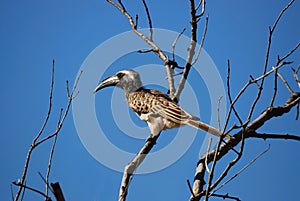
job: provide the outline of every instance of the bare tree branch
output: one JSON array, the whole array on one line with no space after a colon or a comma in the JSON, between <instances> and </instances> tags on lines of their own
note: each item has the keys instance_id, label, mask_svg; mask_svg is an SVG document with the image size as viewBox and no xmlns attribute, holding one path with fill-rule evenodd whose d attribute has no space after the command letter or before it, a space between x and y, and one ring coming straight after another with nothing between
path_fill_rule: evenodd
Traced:
<instances>
[{"instance_id":1,"label":"bare tree branch","mask_svg":"<svg viewBox=\"0 0 300 201\"><path fill-rule=\"evenodd\" d=\"M34 192L41 195L46 198L46 201L51 201L51 198L49 197L44 193L34 188L33 188L21 183L21 181L15 182L16 181L12 182L13 184L20 187L21 185L23 189L24 188Z\"/></svg>"},{"instance_id":2,"label":"bare tree branch","mask_svg":"<svg viewBox=\"0 0 300 201\"><path fill-rule=\"evenodd\" d=\"M288 4L280 13L277 18L273 26L269 28L269 35L267 49L263 73L263 76L267 71L267 69L269 58L273 33L275 30L279 21L283 15L292 4L293 4L294 0L293 0L288 3ZM259 100L261 96L263 90L264 82L265 78L262 78L259 89L257 93L257 95L253 103L248 116L248 120L249 122L251 118L255 107ZM284 58L285 60L288 56ZM290 55L293 53L289 54Z\"/></svg>"},{"instance_id":3,"label":"bare tree branch","mask_svg":"<svg viewBox=\"0 0 300 201\"><path fill-rule=\"evenodd\" d=\"M275 71L274 76L274 90L270 105L271 106L273 106L275 99L275 98L277 94L277 78L279 77L283 82L291 94L293 93L293 90L292 90L287 82L282 75L278 73L278 69L273 67L271 68ZM293 62L285 62L284 60L288 58L290 56L299 48L300 44L300 41L293 49L284 56L281 58L278 56L276 64L277 67L282 66L287 64L291 64Z\"/></svg>"},{"instance_id":4,"label":"bare tree branch","mask_svg":"<svg viewBox=\"0 0 300 201\"><path fill-rule=\"evenodd\" d=\"M242 201L237 197L230 196L227 194L223 195L217 194L213 194L210 196L219 197L225 199L232 199L230 200Z\"/></svg>"},{"instance_id":5,"label":"bare tree branch","mask_svg":"<svg viewBox=\"0 0 300 201\"><path fill-rule=\"evenodd\" d=\"M216 192L222 188L231 181L235 178L245 170L259 158L267 152L268 152L270 148L270 143L268 147L268 148L262 152L260 153L247 164L240 170L236 173L230 178L222 184L214 189L214 191L210 194L212 195L216 193L214 192Z\"/></svg>"},{"instance_id":6,"label":"bare tree branch","mask_svg":"<svg viewBox=\"0 0 300 201\"><path fill-rule=\"evenodd\" d=\"M208 27L208 23L209 19L207 15L206 20L204 30L201 40L201 42L198 49L196 56L193 62L192 63L193 66L198 60L203 46L205 39Z\"/></svg>"},{"instance_id":7,"label":"bare tree branch","mask_svg":"<svg viewBox=\"0 0 300 201\"><path fill-rule=\"evenodd\" d=\"M262 114L253 121L252 122L252 123L248 125L248 130L256 130L262 126L263 126L265 122L266 122L272 118L277 117L289 112L290 111L292 107L296 106L300 101L300 93L298 92L292 95L283 106L271 107L267 108Z\"/></svg>"},{"instance_id":8,"label":"bare tree branch","mask_svg":"<svg viewBox=\"0 0 300 201\"><path fill-rule=\"evenodd\" d=\"M277 90L278 86L277 88L278 82L278 70L275 70L274 73L274 82L273 97L272 95L270 106L274 106L272 105L274 104L277 93Z\"/></svg>"},{"instance_id":9,"label":"bare tree branch","mask_svg":"<svg viewBox=\"0 0 300 201\"><path fill-rule=\"evenodd\" d=\"M124 16L126 16L133 31L147 43L153 48L153 50L157 55L160 58L165 62L167 62L168 58L167 57L157 45L151 40L142 33L136 29L135 24L132 17L131 16L126 10L124 5L123 5L121 0L118 0L118 1L121 6L120 6L117 4L112 0L107 0L107 1L120 11Z\"/></svg>"},{"instance_id":10,"label":"bare tree branch","mask_svg":"<svg viewBox=\"0 0 300 201\"><path fill-rule=\"evenodd\" d=\"M199 200L202 196L206 194L206 190L203 191L203 187L205 184L204 178L205 170L205 164L204 166L205 158L207 157L207 162L209 163L215 161L219 160L231 150L231 148L239 144L243 138L250 138L256 130L262 126L269 120L275 117L281 116L287 113L295 106L300 102L300 93L295 93L286 101L285 105L274 107L269 108L266 110L258 117L254 120L244 129L235 134L230 140L225 143L221 145L219 149L217 148L209 153L207 156L204 156L202 156L198 163L196 173L197 171L197 176L195 174L193 191L195 195L195 198L190 198L190 200ZM196 185L198 189L194 189ZM274 136L269 136L272 137ZM267 140L267 136L266 137Z\"/></svg>"},{"instance_id":11,"label":"bare tree branch","mask_svg":"<svg viewBox=\"0 0 300 201\"><path fill-rule=\"evenodd\" d=\"M284 56L281 58L279 58L279 63L283 61L292 55L300 46L300 42L298 42L294 48Z\"/></svg>"},{"instance_id":12,"label":"bare tree branch","mask_svg":"<svg viewBox=\"0 0 300 201\"><path fill-rule=\"evenodd\" d=\"M215 153L213 157L211 170L210 171L208 176L208 180L207 187L205 195L205 201L208 201L209 198L208 197L209 194L208 194L210 190L210 185L211 187L212 180L214 176L214 171L216 166L217 160L217 155L223 141L221 140L223 140L223 136L220 136L218 142ZM206 154L206 160L205 158L206 163L209 163L208 156L207 158L208 154Z\"/></svg>"},{"instance_id":13,"label":"bare tree branch","mask_svg":"<svg viewBox=\"0 0 300 201\"><path fill-rule=\"evenodd\" d=\"M248 136L252 138L259 138L264 140L269 139L278 139L293 140L300 141L300 136L288 134L270 134L264 133L250 132Z\"/></svg>"},{"instance_id":14,"label":"bare tree branch","mask_svg":"<svg viewBox=\"0 0 300 201\"><path fill-rule=\"evenodd\" d=\"M137 29L136 25L133 20L133 19L130 14L126 11L125 6L123 5L121 0L118 0L118 1L120 5L119 5L112 0L107 0L107 1L120 11L128 20L131 27L134 33L135 33L149 45L152 47L153 51L164 63L165 68L168 79L168 83L170 95L171 98L174 98L174 95L175 89L172 69L170 67L169 59L158 46L157 44L153 42L151 38L146 37L143 33L138 30Z\"/></svg>"},{"instance_id":15,"label":"bare tree branch","mask_svg":"<svg viewBox=\"0 0 300 201\"><path fill-rule=\"evenodd\" d=\"M23 169L23 173L21 178L19 187L14 199L16 201L19 199L19 195L20 196L24 186L23 186L25 181L29 164L31 156L31 154L35 147L35 145L37 141L40 137L44 131L45 128L47 124L51 113L52 105L53 90L54 82L54 60L52 60L52 65L51 80L49 96L49 102L47 114L43 124L40 130L34 139L27 154L24 167Z\"/></svg>"},{"instance_id":16,"label":"bare tree branch","mask_svg":"<svg viewBox=\"0 0 300 201\"><path fill-rule=\"evenodd\" d=\"M14 194L12 184L10 184L10 188L11 196L12 201L14 200Z\"/></svg>"},{"instance_id":17,"label":"bare tree branch","mask_svg":"<svg viewBox=\"0 0 300 201\"><path fill-rule=\"evenodd\" d=\"M296 70L292 68L294 77L296 82L297 83L299 88L300 88L300 82L298 77L298 73L300 68L300 64Z\"/></svg>"},{"instance_id":18,"label":"bare tree branch","mask_svg":"<svg viewBox=\"0 0 300 201\"><path fill-rule=\"evenodd\" d=\"M152 21L151 19L149 10L145 0L142 0L144 7L146 12L149 25L149 29L150 33L149 38L152 42L153 40L153 31L152 27L153 29L152 25Z\"/></svg>"},{"instance_id":19,"label":"bare tree branch","mask_svg":"<svg viewBox=\"0 0 300 201\"><path fill-rule=\"evenodd\" d=\"M209 138L208 149L207 147L206 157L210 151L211 148L212 138ZM210 171L208 165L207 160L207 156L205 159L205 166L206 170L208 173L209 175L211 173L211 169Z\"/></svg>"},{"instance_id":20,"label":"bare tree branch","mask_svg":"<svg viewBox=\"0 0 300 201\"><path fill-rule=\"evenodd\" d=\"M134 159L125 167L122 180L120 189L119 194L119 201L125 201L128 191L129 186L132 178L137 169L154 146L159 136L160 135L152 136L154 135L149 135L151 136L147 139L145 144L140 150Z\"/></svg>"},{"instance_id":21,"label":"bare tree branch","mask_svg":"<svg viewBox=\"0 0 300 201\"><path fill-rule=\"evenodd\" d=\"M47 171L46 176L45 182L46 184L45 191L46 189L46 195L48 196L49 183L49 179L52 163L53 156L58 135L55 135L51 149L49 159ZM58 124L57 126L59 126L59 123L60 125L63 110L62 108L60 111L59 119L58 120Z\"/></svg>"},{"instance_id":22,"label":"bare tree branch","mask_svg":"<svg viewBox=\"0 0 300 201\"><path fill-rule=\"evenodd\" d=\"M59 118L59 122L57 127L54 133L47 136L40 140L39 139L44 131L44 130L49 119L51 113L52 103L52 98L54 82L54 61L53 59L52 66L52 75L50 88L49 103L48 111L46 117L46 118L42 126L42 127L37 135L34 139L28 151L25 162L23 173L18 186L19 186L17 193L14 199L15 201L19 200L21 193L24 189L24 182L25 182L28 169L30 160L32 153L39 145L52 138L58 135L68 114L71 104L75 96L74 94L82 72L81 72L77 78L71 93L69 91L69 86L67 85L68 102L67 103L66 109L63 115ZM52 157L51 154L50 157Z\"/></svg>"},{"instance_id":23,"label":"bare tree branch","mask_svg":"<svg viewBox=\"0 0 300 201\"><path fill-rule=\"evenodd\" d=\"M64 195L63 194L59 183L57 182L55 183L51 183L51 187L53 192L56 199L56 201L65 201Z\"/></svg>"},{"instance_id":24,"label":"bare tree branch","mask_svg":"<svg viewBox=\"0 0 300 201\"><path fill-rule=\"evenodd\" d=\"M186 28L184 28L176 38L172 44L172 61L175 61L175 49L177 42L184 32L185 32Z\"/></svg>"},{"instance_id":25,"label":"bare tree branch","mask_svg":"<svg viewBox=\"0 0 300 201\"><path fill-rule=\"evenodd\" d=\"M281 74L277 72L278 77L280 78L290 93L291 94L295 93L294 92L286 80Z\"/></svg>"},{"instance_id":26,"label":"bare tree branch","mask_svg":"<svg viewBox=\"0 0 300 201\"><path fill-rule=\"evenodd\" d=\"M229 162L227 166L224 170L223 172L215 182L208 188L207 188L206 192L206 196L209 197L209 192L210 190L215 188L227 175L232 167L241 159L243 153L245 142L244 132L242 131L240 146L240 149L238 153L237 154L236 158Z\"/></svg>"},{"instance_id":27,"label":"bare tree branch","mask_svg":"<svg viewBox=\"0 0 300 201\"><path fill-rule=\"evenodd\" d=\"M222 135L219 140L216 148L202 156L198 162L194 179L193 189L189 181L187 181L191 192L191 196L190 200L199 200L203 195L207 201L211 195L225 199L241 200L239 198L227 195L215 194L217 186L221 183L228 174L232 167L239 161L242 156L245 142L249 138L272 139L291 139L299 141L299 136L287 134L286 135L278 134L259 134L255 131L261 127L271 119L286 114L294 107L299 107L300 97L300 92L294 92L286 80L279 72L280 68L293 62L285 61L300 47L300 42L285 55L277 59L275 67L268 71L271 52L271 45L274 32L279 22L283 15L295 1L291 0L287 5L279 14L274 23L269 29L268 41L263 66L263 72L259 77L255 78L250 76L251 79L244 85L233 100L230 85L230 63L228 59L228 69L227 84L230 107L226 117ZM132 30L151 47L147 50L140 50L141 53L154 52L164 63L166 70L170 96L174 101L178 101L181 93L183 90L192 65L198 60L206 35L208 23L208 18L207 16L201 43L196 54L195 52L197 41L197 32L198 22L205 12L205 0L200 0L196 6L194 0L190 0L190 10L191 38L183 71L176 90L174 83L174 68L179 67L175 59L175 50L176 44L183 33L185 29L181 32L172 44L172 61L167 57L153 40L152 22L149 10L145 0L142 0L147 16L150 32L150 37L146 36L137 29L138 18L136 15L135 23L131 16L127 11L121 0L118 0L118 4L111 0L106 0L121 12L127 18ZM125 200L128 193L130 182L137 169L155 144L158 136L151 136L146 142L137 155L125 168L120 189L119 200ZM261 99L266 80L273 72L274 74L274 92L271 100L271 104L257 117L253 121L254 112L257 108L257 104ZM238 101L252 83L257 86L257 93L249 107L249 111L246 121L243 120L236 109ZM278 92L277 89L278 77L282 80L285 85L292 95L283 106L273 106ZM238 154L231 160L218 177L214 180L214 174L217 162L219 160L231 150ZM228 131L227 128L233 112L240 125L233 124ZM259 156L254 159L230 179L230 181L234 178L255 161ZM231 139L225 142L222 138L227 134L235 132L236 132ZM299 67L297 71L293 69L295 79L300 88L298 76ZM205 178L205 170L208 169L208 183L206 184ZM239 145L240 150L238 152L233 148ZM207 168L209 163L211 163L211 169ZM207 185L204 191L205 185Z\"/></svg>"},{"instance_id":28,"label":"bare tree branch","mask_svg":"<svg viewBox=\"0 0 300 201\"><path fill-rule=\"evenodd\" d=\"M193 190L191 184L189 180L187 180L187 183L190 191L194 199L195 196L193 192Z\"/></svg>"},{"instance_id":29,"label":"bare tree branch","mask_svg":"<svg viewBox=\"0 0 300 201\"><path fill-rule=\"evenodd\" d=\"M179 97L183 89L189 73L194 55L195 53L195 49L197 42L197 20L198 18L197 17L194 0L190 0L190 8L191 22L190 20L191 28L191 37L190 44L188 50L188 54L185 65L183 73L178 85L177 89L174 95L174 96L178 101L179 99ZM204 3L202 6L203 6L206 4Z\"/></svg>"},{"instance_id":30,"label":"bare tree branch","mask_svg":"<svg viewBox=\"0 0 300 201\"><path fill-rule=\"evenodd\" d=\"M227 65L227 92L230 103L230 111L233 110L235 115L237 118L241 126L243 123L243 122L240 117L234 106L235 104L235 102L233 103L231 95L230 79L231 71L230 60L228 60ZM230 112L227 118L229 121L230 116ZM226 125L228 122L227 120Z\"/></svg>"}]
</instances>

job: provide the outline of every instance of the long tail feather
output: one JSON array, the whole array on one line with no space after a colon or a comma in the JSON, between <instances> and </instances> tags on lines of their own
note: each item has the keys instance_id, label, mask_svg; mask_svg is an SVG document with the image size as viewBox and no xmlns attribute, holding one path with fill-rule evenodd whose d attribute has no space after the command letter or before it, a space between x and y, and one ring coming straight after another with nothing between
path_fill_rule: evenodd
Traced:
<instances>
[{"instance_id":1,"label":"long tail feather","mask_svg":"<svg viewBox=\"0 0 300 201\"><path fill-rule=\"evenodd\" d=\"M198 121L194 120L190 119L192 120L189 120L186 124L195 128L202 130L219 137L222 135L222 132L215 128L205 123ZM224 136L229 139L230 139L230 136L228 135Z\"/></svg>"}]
</instances>

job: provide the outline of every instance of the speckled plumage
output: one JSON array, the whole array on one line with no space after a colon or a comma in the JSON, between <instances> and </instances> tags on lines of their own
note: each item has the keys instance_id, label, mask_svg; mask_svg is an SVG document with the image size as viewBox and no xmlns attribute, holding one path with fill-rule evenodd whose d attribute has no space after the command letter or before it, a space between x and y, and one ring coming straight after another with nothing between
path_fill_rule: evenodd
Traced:
<instances>
[{"instance_id":1,"label":"speckled plumage","mask_svg":"<svg viewBox=\"0 0 300 201\"><path fill-rule=\"evenodd\" d=\"M186 120L191 119L198 119L187 113L174 102L165 94L159 91L155 90L149 90L142 88L136 91L129 94L127 101L130 108L136 113L140 116L143 114L151 114L149 113L157 114L161 116L169 121L173 122L172 127L178 127L182 125ZM170 128L167 127L163 129Z\"/></svg>"},{"instance_id":2,"label":"speckled plumage","mask_svg":"<svg viewBox=\"0 0 300 201\"><path fill-rule=\"evenodd\" d=\"M179 106L169 98L169 96L159 91L146 89L142 87L142 83L139 75L136 71L130 70L124 70L119 72L115 75L109 77L105 79L99 84L95 90L95 92L103 88L110 86L116 86L123 89L125 93L126 100L129 106L142 120L146 121L153 135L159 134L162 130L174 128L179 127L183 125L188 125L205 131L215 135L220 136L221 132L215 128L209 125L199 121L199 118L193 116L185 111Z\"/></svg>"}]
</instances>

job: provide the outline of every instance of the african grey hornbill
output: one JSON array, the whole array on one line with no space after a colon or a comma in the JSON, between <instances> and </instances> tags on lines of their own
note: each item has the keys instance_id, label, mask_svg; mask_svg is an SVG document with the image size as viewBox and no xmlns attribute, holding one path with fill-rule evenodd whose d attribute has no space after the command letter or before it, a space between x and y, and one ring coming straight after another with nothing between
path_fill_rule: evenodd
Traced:
<instances>
[{"instance_id":1,"label":"african grey hornbill","mask_svg":"<svg viewBox=\"0 0 300 201\"><path fill-rule=\"evenodd\" d=\"M209 125L199 121L199 118L193 116L185 111L173 101L169 97L169 96L159 91L146 89L142 85L142 83L139 75L136 71L130 70L122 70L114 75L109 77L105 79L98 85L94 91L94 93L106 87L111 86L116 86L123 89L125 93L126 99L129 106L142 120L146 121L150 129L152 135L156 136L163 130L167 129L176 128L184 125L188 125L198 129L200 129L217 136L221 136L221 132L217 129ZM228 138L230 136L225 136Z\"/></svg>"}]
</instances>

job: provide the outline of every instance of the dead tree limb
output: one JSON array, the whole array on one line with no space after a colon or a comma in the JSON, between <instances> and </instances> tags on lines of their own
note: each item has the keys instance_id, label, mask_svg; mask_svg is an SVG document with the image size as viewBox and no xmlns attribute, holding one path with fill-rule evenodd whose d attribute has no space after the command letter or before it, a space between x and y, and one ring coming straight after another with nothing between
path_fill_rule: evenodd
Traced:
<instances>
[{"instance_id":1,"label":"dead tree limb","mask_svg":"<svg viewBox=\"0 0 300 201\"><path fill-rule=\"evenodd\" d=\"M205 167L204 162L207 157L207 163L211 163L214 159L215 154L216 156L216 160L219 160L231 150L231 148L237 146L241 141L243 137L246 139L252 136L256 138L260 134L255 134L256 130L261 127L268 121L273 118L287 114L294 107L300 102L300 93L298 93L293 95L288 99L284 105L275 107L271 107L266 110L258 117L254 120L243 130L233 135L233 138L221 145L219 149L217 155L215 150L211 151L207 156L203 156L198 162L196 174L194 180L194 193L195 197L191 197L190 201L191 200L199 200L206 192L206 190L203 190L203 187L206 183L204 179ZM286 139L286 135L280 135L276 138ZM261 139L268 139L268 135L264 135ZM210 187L211 190L218 185L216 184ZM270 139L275 138L274 135L269 135ZM295 139L298 137L288 137ZM202 189L198 188L202 186Z\"/></svg>"},{"instance_id":2,"label":"dead tree limb","mask_svg":"<svg viewBox=\"0 0 300 201\"><path fill-rule=\"evenodd\" d=\"M56 199L56 201L65 201L65 199L61 188L59 183L57 182L55 183L51 183L51 188Z\"/></svg>"},{"instance_id":3,"label":"dead tree limb","mask_svg":"<svg viewBox=\"0 0 300 201\"><path fill-rule=\"evenodd\" d=\"M191 35L190 44L188 48L188 55L186 59L182 76L180 80L176 91L174 95L177 101L178 100L183 89L189 74L190 70L192 66L193 60L195 54L195 50L197 43L197 29L199 20L203 15L205 11L205 6L206 2L205 0L201 0L202 9L201 13L197 16L197 11L196 9L194 0L190 0L190 10L191 22L190 20L191 28ZM206 29L205 27L204 31L203 39L201 43L202 44L203 44L205 37L206 33ZM200 54L202 46L200 44L199 54ZM206 26L204 26L207 27L208 21L208 17L207 19Z\"/></svg>"},{"instance_id":4,"label":"dead tree limb","mask_svg":"<svg viewBox=\"0 0 300 201\"><path fill-rule=\"evenodd\" d=\"M58 121L58 124L55 130L52 134L47 135L46 137L42 138L42 135L45 131L45 129L51 114L53 94L54 80L54 59L52 62L51 82L50 86L49 99L48 113L47 111L46 117L42 126L40 130L37 134L35 138L34 138L30 147L27 154L23 171L21 179L17 183L19 187L17 192L14 198L14 201L18 201L19 200L22 193L25 189L25 183L28 170L31 157L34 150L40 145L49 140L53 138L57 138L60 132L65 120L67 116L72 102L76 95L75 93L81 74L81 72L77 78L73 88L70 93L68 82L67 80L66 84L66 88L68 101L67 102L66 108L64 112L60 114ZM54 143L50 152L50 156L47 170L46 183L46 192L45 197L48 197L48 186L47 182L50 172L53 154L55 146L55 143Z\"/></svg>"},{"instance_id":5,"label":"dead tree limb","mask_svg":"<svg viewBox=\"0 0 300 201\"><path fill-rule=\"evenodd\" d=\"M119 201L125 201L127 195L130 182L135 173L137 169L143 161L147 155L151 150L156 143L157 140L159 136L160 135L154 136L151 135L147 140L145 144L140 150L134 159L126 166L124 171L121 185L119 193Z\"/></svg>"}]
</instances>

